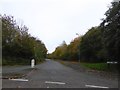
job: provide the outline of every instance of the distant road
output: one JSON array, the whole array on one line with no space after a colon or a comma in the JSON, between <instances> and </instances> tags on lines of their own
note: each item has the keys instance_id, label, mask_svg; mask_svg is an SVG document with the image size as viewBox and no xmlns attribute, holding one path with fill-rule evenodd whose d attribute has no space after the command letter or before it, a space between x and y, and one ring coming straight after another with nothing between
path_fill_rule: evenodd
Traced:
<instances>
[{"instance_id":1,"label":"distant road","mask_svg":"<svg viewBox=\"0 0 120 90\"><path fill-rule=\"evenodd\" d=\"M107 79L100 77L89 75L86 73L82 72L78 72L78 71L71 68L63 65L60 63L59 62L48 59L43 63L36 66L36 69L35 69L28 73L26 77L21 78L17 79L3 79L3 88L117 88L118 86L118 82L117 80L113 80ZM29 67L28 66L24 66L24 67L20 69L24 69ZM16 69L12 69L15 70L21 70L18 68ZM7 68L4 69L7 71ZM10 71L10 68L9 69Z\"/></svg>"}]
</instances>

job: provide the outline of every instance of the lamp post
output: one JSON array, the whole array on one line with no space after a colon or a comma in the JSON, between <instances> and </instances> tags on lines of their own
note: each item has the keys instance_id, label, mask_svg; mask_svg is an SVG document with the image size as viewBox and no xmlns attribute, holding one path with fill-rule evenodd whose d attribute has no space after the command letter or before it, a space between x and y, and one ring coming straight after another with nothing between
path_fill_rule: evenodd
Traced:
<instances>
[{"instance_id":1,"label":"lamp post","mask_svg":"<svg viewBox=\"0 0 120 90\"><path fill-rule=\"evenodd\" d=\"M34 58L36 58L35 46L34 47Z\"/></svg>"},{"instance_id":2,"label":"lamp post","mask_svg":"<svg viewBox=\"0 0 120 90\"><path fill-rule=\"evenodd\" d=\"M80 62L80 45L79 46L78 56L79 58L79 64ZM81 36L77 33L75 34L79 37ZM80 39L79 38L79 42L80 44Z\"/></svg>"}]
</instances>

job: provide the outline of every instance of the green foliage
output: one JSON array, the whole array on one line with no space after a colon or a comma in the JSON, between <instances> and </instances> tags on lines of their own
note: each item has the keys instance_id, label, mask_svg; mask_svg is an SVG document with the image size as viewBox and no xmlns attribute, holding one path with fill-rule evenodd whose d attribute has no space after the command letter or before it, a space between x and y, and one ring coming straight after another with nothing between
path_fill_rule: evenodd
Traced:
<instances>
[{"instance_id":1,"label":"green foliage","mask_svg":"<svg viewBox=\"0 0 120 90\"><path fill-rule=\"evenodd\" d=\"M113 61L117 61L120 60L120 2L112 2L112 4L110 8L105 12L106 17L99 26L95 27L93 27L90 29L88 31L84 36L74 39L69 45L62 45L57 47L55 51L51 54L47 55L51 58L59 59L72 60L78 60L79 52L80 50L80 61L85 62L93 62L91 63L98 62L105 62L109 60Z\"/></svg>"},{"instance_id":2,"label":"green foliage","mask_svg":"<svg viewBox=\"0 0 120 90\"><path fill-rule=\"evenodd\" d=\"M2 65L9 65L9 66L13 65L11 66L16 65L30 65L31 64L31 60L29 59L17 57L18 58L14 57L6 57L2 59Z\"/></svg>"},{"instance_id":3,"label":"green foliage","mask_svg":"<svg viewBox=\"0 0 120 90\"><path fill-rule=\"evenodd\" d=\"M109 9L105 14L106 16L105 20L101 23L102 33L103 31L103 37L104 47L106 48L108 55L107 59L108 58L110 60L115 61L113 60L118 61L120 58L120 54L119 56L120 52L120 2L112 2L112 5Z\"/></svg>"},{"instance_id":4,"label":"green foliage","mask_svg":"<svg viewBox=\"0 0 120 90\"><path fill-rule=\"evenodd\" d=\"M34 58L38 61L39 61L43 60L46 56L47 50L44 44L39 40L33 37L29 34L28 33L28 29L25 25L20 27L16 22L12 16L8 16L4 15L3 17L2 15L2 49L3 61L3 65L10 64L10 62L13 62L13 64L19 64L20 62L24 63L23 62L26 64L30 62L28 61L30 60L33 58ZM37 48L36 50L34 49ZM35 55L36 52L36 57ZM25 60L29 60L27 61Z\"/></svg>"},{"instance_id":5,"label":"green foliage","mask_svg":"<svg viewBox=\"0 0 120 90\"><path fill-rule=\"evenodd\" d=\"M88 68L95 70L104 71L108 71L117 72L118 71L117 66L116 64L110 64L109 67L107 63L82 63L80 64Z\"/></svg>"},{"instance_id":6,"label":"green foliage","mask_svg":"<svg viewBox=\"0 0 120 90\"><path fill-rule=\"evenodd\" d=\"M80 64L88 68L95 70L105 71L109 71L109 69L107 63L82 63Z\"/></svg>"},{"instance_id":7,"label":"green foliage","mask_svg":"<svg viewBox=\"0 0 120 90\"><path fill-rule=\"evenodd\" d=\"M0 22L0 67L2 64L2 35L1 24L1 20Z\"/></svg>"},{"instance_id":8,"label":"green foliage","mask_svg":"<svg viewBox=\"0 0 120 90\"><path fill-rule=\"evenodd\" d=\"M35 44L34 50L35 54L35 59L39 60L36 62L38 62L45 60L43 59L47 57L46 56L47 50L44 44L39 40L37 40Z\"/></svg>"},{"instance_id":9,"label":"green foliage","mask_svg":"<svg viewBox=\"0 0 120 90\"><path fill-rule=\"evenodd\" d=\"M107 63L81 63L81 65L83 65L91 69L104 71L108 71L109 69Z\"/></svg>"},{"instance_id":10,"label":"green foliage","mask_svg":"<svg viewBox=\"0 0 120 90\"><path fill-rule=\"evenodd\" d=\"M105 62L109 60L114 61L118 61L120 58L120 54L119 56L120 52L120 2L113 2L112 5L106 13L105 12L106 17L103 21L100 26L92 28L83 36L80 46L81 59L84 61L91 62Z\"/></svg>"},{"instance_id":11,"label":"green foliage","mask_svg":"<svg viewBox=\"0 0 120 90\"><path fill-rule=\"evenodd\" d=\"M82 38L82 40L80 46L80 52L81 58L82 60L86 60L88 62L100 62L104 61L105 55L105 50L103 50L102 35L101 31L99 27L92 27Z\"/></svg>"}]
</instances>

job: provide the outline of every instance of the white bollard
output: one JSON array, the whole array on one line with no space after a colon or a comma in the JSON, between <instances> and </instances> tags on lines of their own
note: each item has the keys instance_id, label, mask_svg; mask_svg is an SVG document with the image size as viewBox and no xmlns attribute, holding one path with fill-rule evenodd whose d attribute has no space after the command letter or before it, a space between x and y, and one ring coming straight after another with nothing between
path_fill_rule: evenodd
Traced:
<instances>
[{"instance_id":1,"label":"white bollard","mask_svg":"<svg viewBox=\"0 0 120 90\"><path fill-rule=\"evenodd\" d=\"M33 58L31 61L31 68L34 68L35 64L35 60Z\"/></svg>"}]
</instances>

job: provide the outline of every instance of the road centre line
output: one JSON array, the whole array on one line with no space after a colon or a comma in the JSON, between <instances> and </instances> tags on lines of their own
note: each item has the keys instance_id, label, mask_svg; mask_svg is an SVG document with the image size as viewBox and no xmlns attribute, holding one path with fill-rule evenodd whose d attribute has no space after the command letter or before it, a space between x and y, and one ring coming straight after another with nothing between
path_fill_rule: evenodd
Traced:
<instances>
[{"instance_id":1,"label":"road centre line","mask_svg":"<svg viewBox=\"0 0 120 90\"><path fill-rule=\"evenodd\" d=\"M26 79L10 79L8 80L19 81L29 81Z\"/></svg>"},{"instance_id":2,"label":"road centre line","mask_svg":"<svg viewBox=\"0 0 120 90\"><path fill-rule=\"evenodd\" d=\"M45 81L45 83L54 84L62 84L60 85L65 84L67 83L59 82L55 82L49 81Z\"/></svg>"},{"instance_id":3,"label":"road centre line","mask_svg":"<svg viewBox=\"0 0 120 90\"><path fill-rule=\"evenodd\" d=\"M100 86L90 85L84 85L87 87L99 88L110 88L108 87Z\"/></svg>"}]
</instances>

